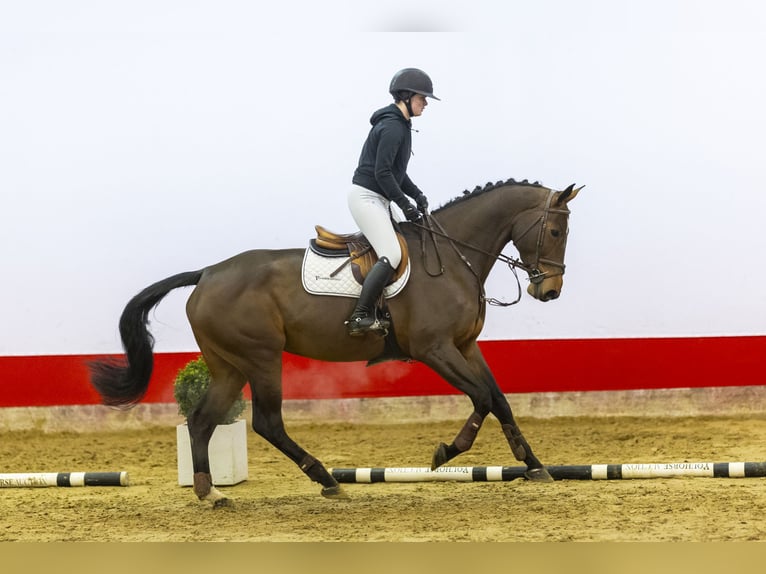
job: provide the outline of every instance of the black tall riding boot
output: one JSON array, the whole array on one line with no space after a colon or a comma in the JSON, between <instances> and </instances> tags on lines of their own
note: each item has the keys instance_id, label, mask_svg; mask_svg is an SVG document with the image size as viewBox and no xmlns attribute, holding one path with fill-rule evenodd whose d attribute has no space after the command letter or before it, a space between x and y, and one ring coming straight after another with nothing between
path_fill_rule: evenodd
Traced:
<instances>
[{"instance_id":1,"label":"black tall riding boot","mask_svg":"<svg viewBox=\"0 0 766 574\"><path fill-rule=\"evenodd\" d=\"M360 336L371 331L384 331L386 326L380 324L376 317L376 303L386 285L392 276L394 271L386 257L382 257L375 264L365 278L360 296L355 309L352 314L346 322L349 335Z\"/></svg>"}]
</instances>

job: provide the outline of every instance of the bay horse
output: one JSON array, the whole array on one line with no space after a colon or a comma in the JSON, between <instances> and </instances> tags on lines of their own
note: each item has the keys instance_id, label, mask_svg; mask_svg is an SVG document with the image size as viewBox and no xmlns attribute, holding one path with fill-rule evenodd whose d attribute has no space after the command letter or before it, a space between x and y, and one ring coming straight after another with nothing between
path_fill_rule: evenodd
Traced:
<instances>
[{"instance_id":1,"label":"bay horse","mask_svg":"<svg viewBox=\"0 0 766 574\"><path fill-rule=\"evenodd\" d=\"M107 405L128 409L140 401L147 390L153 366L153 338L148 328L150 310L175 288L195 286L185 308L195 338L211 374L212 381L205 396L188 417L196 496L217 506L229 505L228 499L212 483L207 445L214 431L247 382L252 392L252 428L291 460L312 480L321 485L323 497L346 498L345 492L324 465L296 443L285 431L282 413L282 351L314 359L334 362L400 360L420 361L470 398L474 410L449 446L441 442L432 455L433 470L471 447L486 416L491 413L498 419L513 456L527 466L526 479L543 482L553 480L520 431L508 402L476 344L484 323L487 302L483 285L498 258L529 273L528 294L540 301L556 300L562 290L569 214L568 204L580 190L572 185L562 191L512 179L478 187L426 215L424 224L404 222L398 225L409 247L411 271L406 287L387 301L394 339L370 333L358 338L348 336L344 322L356 303L353 298L309 294L302 288L301 270L305 249L251 250L205 268L168 277L143 289L128 302L118 322L125 358L91 363L91 382ZM501 252L512 241L521 259L512 259Z\"/></svg>"}]
</instances>

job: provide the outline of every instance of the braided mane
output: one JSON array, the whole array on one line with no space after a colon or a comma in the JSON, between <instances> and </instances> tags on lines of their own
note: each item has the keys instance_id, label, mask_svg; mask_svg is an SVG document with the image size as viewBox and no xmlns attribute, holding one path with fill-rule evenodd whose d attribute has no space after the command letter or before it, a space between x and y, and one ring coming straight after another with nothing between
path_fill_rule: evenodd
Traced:
<instances>
[{"instance_id":1,"label":"braided mane","mask_svg":"<svg viewBox=\"0 0 766 574\"><path fill-rule=\"evenodd\" d=\"M462 195L451 200L434 211L436 212L461 202L465 201L482 194L500 187L512 185L521 186L544 187L537 181L531 183L526 179L519 181L517 181L511 178L505 181L501 180L494 183L490 182L487 183L483 186L476 186L472 191L464 190Z\"/></svg>"}]
</instances>

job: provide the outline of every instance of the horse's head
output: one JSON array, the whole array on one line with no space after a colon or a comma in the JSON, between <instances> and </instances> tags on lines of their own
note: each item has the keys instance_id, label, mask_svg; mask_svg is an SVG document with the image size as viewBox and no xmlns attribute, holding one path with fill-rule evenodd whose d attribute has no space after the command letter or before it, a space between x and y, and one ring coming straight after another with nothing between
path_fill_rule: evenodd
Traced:
<instances>
[{"instance_id":1,"label":"horse's head","mask_svg":"<svg viewBox=\"0 0 766 574\"><path fill-rule=\"evenodd\" d=\"M519 252L525 269L529 275L530 283L527 292L540 301L549 301L559 297L563 284L563 276L565 268L564 259L568 233L568 217L570 212L567 205L578 193L583 186L575 189L573 184L560 193L550 189L539 205L524 212L514 224L512 232L514 243Z\"/></svg>"}]
</instances>

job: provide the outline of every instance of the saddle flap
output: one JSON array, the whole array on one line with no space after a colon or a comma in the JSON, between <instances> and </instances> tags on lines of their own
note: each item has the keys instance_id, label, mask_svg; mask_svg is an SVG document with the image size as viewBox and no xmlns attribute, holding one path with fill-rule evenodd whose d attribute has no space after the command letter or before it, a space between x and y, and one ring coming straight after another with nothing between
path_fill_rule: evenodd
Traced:
<instances>
[{"instance_id":1,"label":"saddle flap","mask_svg":"<svg viewBox=\"0 0 766 574\"><path fill-rule=\"evenodd\" d=\"M370 245L366 238L361 232L341 234L330 231L320 225L314 225L317 235L310 243L320 249L314 249L318 254L325 250L348 254L351 259L352 272L356 280L361 284L368 273L379 258ZM407 267L408 259L408 247L406 241L400 231L395 231L402 255L400 262L388 284L392 284L402 277Z\"/></svg>"}]
</instances>

